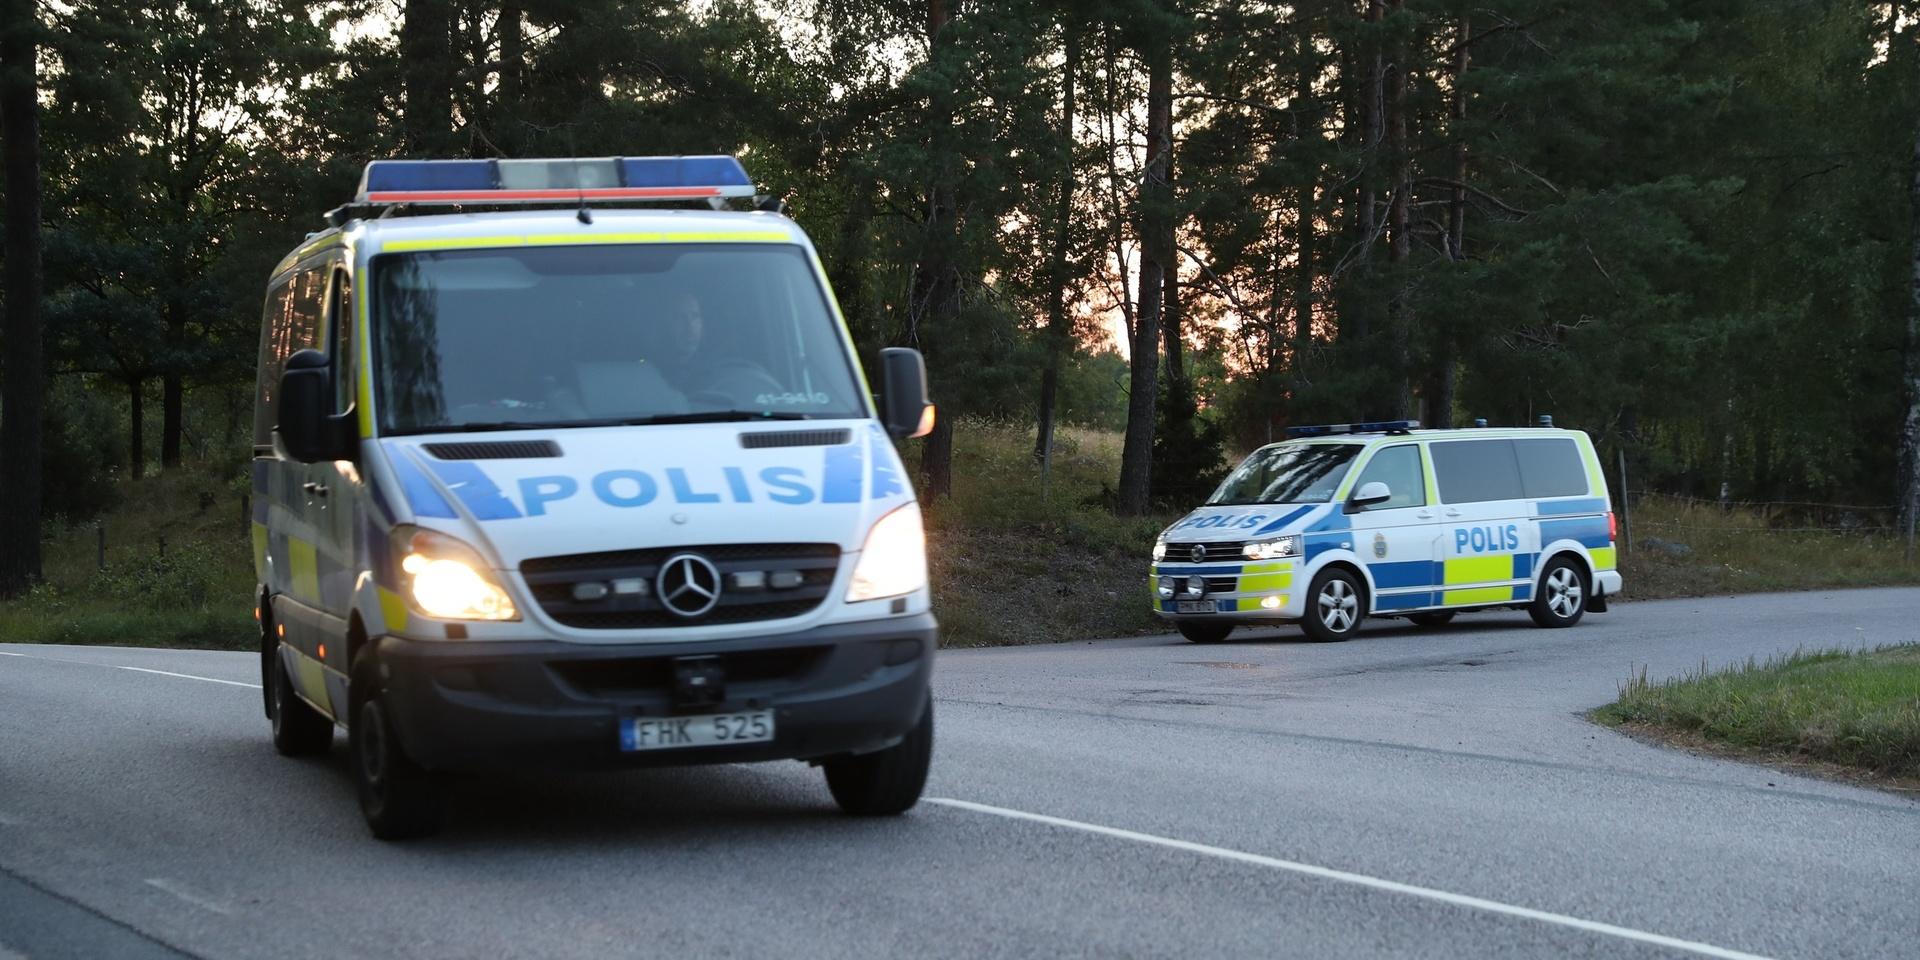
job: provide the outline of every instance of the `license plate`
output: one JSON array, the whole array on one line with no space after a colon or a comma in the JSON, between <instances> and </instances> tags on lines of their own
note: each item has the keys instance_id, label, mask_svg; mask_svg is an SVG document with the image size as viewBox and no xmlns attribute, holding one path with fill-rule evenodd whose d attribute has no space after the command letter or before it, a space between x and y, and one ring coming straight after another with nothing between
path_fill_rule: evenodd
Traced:
<instances>
[{"instance_id":1,"label":"license plate","mask_svg":"<svg viewBox=\"0 0 1920 960\"><path fill-rule=\"evenodd\" d=\"M627 752L762 742L774 740L775 719L773 710L681 717L653 718L627 718L622 721L620 730L622 750Z\"/></svg>"},{"instance_id":2,"label":"license plate","mask_svg":"<svg viewBox=\"0 0 1920 960\"><path fill-rule=\"evenodd\" d=\"M1177 613L1217 613L1216 603L1212 600L1190 601L1182 601L1177 602Z\"/></svg>"}]
</instances>

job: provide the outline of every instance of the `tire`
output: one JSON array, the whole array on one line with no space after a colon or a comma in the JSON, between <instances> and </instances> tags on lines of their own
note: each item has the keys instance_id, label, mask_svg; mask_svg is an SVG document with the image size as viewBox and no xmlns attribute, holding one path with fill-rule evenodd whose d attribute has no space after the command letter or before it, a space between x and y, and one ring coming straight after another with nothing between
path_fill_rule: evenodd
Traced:
<instances>
[{"instance_id":1,"label":"tire","mask_svg":"<svg viewBox=\"0 0 1920 960\"><path fill-rule=\"evenodd\" d=\"M1176 624L1179 633L1190 642L1198 644L1213 644L1225 641L1235 626L1230 623L1208 622L1181 622Z\"/></svg>"},{"instance_id":2,"label":"tire","mask_svg":"<svg viewBox=\"0 0 1920 960\"><path fill-rule=\"evenodd\" d=\"M283 756L295 757L321 755L331 748L334 724L330 720L296 695L282 658L277 651L266 654L268 679L263 685L267 698L274 748Z\"/></svg>"},{"instance_id":3,"label":"tire","mask_svg":"<svg viewBox=\"0 0 1920 960\"><path fill-rule=\"evenodd\" d=\"M872 753L829 761L822 765L831 796L845 813L858 816L885 816L898 815L913 807L921 796L929 771L934 729L932 700L930 695L920 720L901 742L889 748Z\"/></svg>"},{"instance_id":4,"label":"tire","mask_svg":"<svg viewBox=\"0 0 1920 960\"><path fill-rule=\"evenodd\" d=\"M1527 610L1536 625L1546 628L1561 628L1573 626L1583 618L1591 591L1590 581L1583 565L1570 556L1562 555L1551 560L1543 571Z\"/></svg>"},{"instance_id":5,"label":"tire","mask_svg":"<svg viewBox=\"0 0 1920 960\"><path fill-rule=\"evenodd\" d=\"M1312 579L1307 595L1306 609L1300 626L1310 639L1321 642L1345 641L1358 632L1366 614L1364 590L1353 573L1338 567L1326 567Z\"/></svg>"},{"instance_id":6,"label":"tire","mask_svg":"<svg viewBox=\"0 0 1920 960\"><path fill-rule=\"evenodd\" d=\"M425 837L438 832L444 819L445 786L441 777L420 767L405 751L395 733L384 690L374 689L377 674L367 666L355 671L351 686L352 720L349 726L350 762L363 815L372 834L380 840L393 841Z\"/></svg>"},{"instance_id":7,"label":"tire","mask_svg":"<svg viewBox=\"0 0 1920 960\"><path fill-rule=\"evenodd\" d=\"M1411 614L1407 618L1412 624L1425 628L1435 628L1444 626L1450 623L1456 615L1456 611L1435 611L1422 613Z\"/></svg>"}]
</instances>

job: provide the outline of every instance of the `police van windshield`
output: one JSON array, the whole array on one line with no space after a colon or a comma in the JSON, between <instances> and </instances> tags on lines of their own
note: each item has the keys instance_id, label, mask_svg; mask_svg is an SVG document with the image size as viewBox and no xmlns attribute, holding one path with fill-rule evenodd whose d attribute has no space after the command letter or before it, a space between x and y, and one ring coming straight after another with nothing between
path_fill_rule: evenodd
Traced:
<instances>
[{"instance_id":1,"label":"police van windshield","mask_svg":"<svg viewBox=\"0 0 1920 960\"><path fill-rule=\"evenodd\" d=\"M1330 501L1352 462L1364 445L1351 443L1292 443L1263 448L1247 458L1221 484L1206 505L1233 505L1287 503L1322 503Z\"/></svg>"},{"instance_id":2,"label":"police van windshield","mask_svg":"<svg viewBox=\"0 0 1920 960\"><path fill-rule=\"evenodd\" d=\"M798 245L720 243L569 246L385 254L373 262L373 337L379 419L384 434L722 420L850 418L867 415L848 357L806 254Z\"/></svg>"}]
</instances>

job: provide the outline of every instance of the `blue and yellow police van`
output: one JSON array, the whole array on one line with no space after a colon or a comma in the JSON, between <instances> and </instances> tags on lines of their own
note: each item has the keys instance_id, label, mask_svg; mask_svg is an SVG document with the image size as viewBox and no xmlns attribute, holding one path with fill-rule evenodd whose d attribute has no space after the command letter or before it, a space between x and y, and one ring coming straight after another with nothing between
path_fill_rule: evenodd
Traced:
<instances>
[{"instance_id":1,"label":"blue and yellow police van","mask_svg":"<svg viewBox=\"0 0 1920 960\"><path fill-rule=\"evenodd\" d=\"M1415 420L1295 428L1286 441L1262 447L1236 466L1205 504L1164 530L1153 547L1149 584L1155 612L1193 643L1223 642L1236 626L1296 622L1312 640L1348 640L1369 616L1402 617L1422 626L1444 625L1459 613L1502 608L1525 608L1540 627L1571 627L1589 611L1602 612L1622 587L1615 545L1617 530L1604 475L1590 438L1584 432L1553 428L1549 417L1536 427L1421 430Z\"/></svg>"},{"instance_id":2,"label":"blue and yellow police van","mask_svg":"<svg viewBox=\"0 0 1920 960\"><path fill-rule=\"evenodd\" d=\"M358 196L277 266L267 286L258 365L252 523L265 709L284 755L324 754L342 726L364 817L378 838L421 836L439 825L451 772L799 759L821 767L834 800L852 814L899 814L920 797L934 736L929 686L935 644L921 515L892 441L932 429L923 364L914 350L885 350L877 404L810 241L731 157L627 157L620 159L383 161L367 165Z\"/></svg>"}]
</instances>

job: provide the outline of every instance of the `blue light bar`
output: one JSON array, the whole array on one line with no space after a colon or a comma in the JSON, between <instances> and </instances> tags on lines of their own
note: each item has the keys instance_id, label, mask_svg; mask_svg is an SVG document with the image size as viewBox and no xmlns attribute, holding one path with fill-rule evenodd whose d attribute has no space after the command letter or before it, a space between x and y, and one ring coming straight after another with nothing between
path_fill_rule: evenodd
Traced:
<instances>
[{"instance_id":1,"label":"blue light bar","mask_svg":"<svg viewBox=\"0 0 1920 960\"><path fill-rule=\"evenodd\" d=\"M620 200L688 199L754 196L754 184L736 158L729 156L692 156L517 160L393 160L368 163L355 202L374 204L470 204L578 202Z\"/></svg>"},{"instance_id":2,"label":"blue light bar","mask_svg":"<svg viewBox=\"0 0 1920 960\"><path fill-rule=\"evenodd\" d=\"M1290 438L1369 433L1385 433L1409 431L1420 427L1420 422L1416 420L1399 420L1345 424L1322 425L1291 427L1286 431Z\"/></svg>"}]
</instances>

